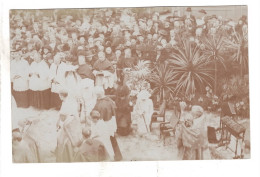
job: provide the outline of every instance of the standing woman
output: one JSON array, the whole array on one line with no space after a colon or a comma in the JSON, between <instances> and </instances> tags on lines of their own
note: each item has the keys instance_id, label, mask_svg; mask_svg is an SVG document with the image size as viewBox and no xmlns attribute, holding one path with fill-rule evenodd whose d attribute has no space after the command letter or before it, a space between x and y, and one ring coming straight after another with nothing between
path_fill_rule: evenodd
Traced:
<instances>
[{"instance_id":1,"label":"standing woman","mask_svg":"<svg viewBox=\"0 0 260 177\"><path fill-rule=\"evenodd\" d=\"M146 135L146 134L150 132L150 128L149 127L151 120L152 115L154 111L152 99L151 101L150 96L151 96L149 92L145 90L142 90L137 96L137 100L136 104L134 108L134 111L137 116L137 131L140 136Z\"/></svg>"},{"instance_id":2,"label":"standing woman","mask_svg":"<svg viewBox=\"0 0 260 177\"><path fill-rule=\"evenodd\" d=\"M17 107L28 108L29 106L28 91L29 87L28 83L29 73L29 65L27 61L19 54L21 53L16 53L11 63L11 79L13 83L13 95L17 105Z\"/></svg>"},{"instance_id":3,"label":"standing woman","mask_svg":"<svg viewBox=\"0 0 260 177\"><path fill-rule=\"evenodd\" d=\"M29 76L29 84L30 94L29 92L30 106L32 106L38 109L49 109L50 105L50 84L51 86L49 79L49 68L47 63L43 60L42 59L41 55L36 51L34 51L33 56L33 61L30 66Z\"/></svg>"}]
</instances>

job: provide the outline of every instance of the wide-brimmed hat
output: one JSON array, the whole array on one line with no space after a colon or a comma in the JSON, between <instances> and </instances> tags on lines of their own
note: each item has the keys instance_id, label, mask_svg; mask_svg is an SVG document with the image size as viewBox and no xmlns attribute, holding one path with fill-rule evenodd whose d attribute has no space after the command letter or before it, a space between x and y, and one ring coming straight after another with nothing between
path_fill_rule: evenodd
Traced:
<instances>
[{"instance_id":1,"label":"wide-brimmed hat","mask_svg":"<svg viewBox=\"0 0 260 177\"><path fill-rule=\"evenodd\" d=\"M189 6L186 10L187 12L191 12L192 11L190 7Z\"/></svg>"},{"instance_id":2,"label":"wide-brimmed hat","mask_svg":"<svg viewBox=\"0 0 260 177\"><path fill-rule=\"evenodd\" d=\"M200 11L199 9L199 13L207 14L207 13L204 9L201 9Z\"/></svg>"},{"instance_id":3,"label":"wide-brimmed hat","mask_svg":"<svg viewBox=\"0 0 260 177\"><path fill-rule=\"evenodd\" d=\"M138 93L137 98L140 99L149 99L151 95L147 90L142 90L142 91Z\"/></svg>"}]
</instances>

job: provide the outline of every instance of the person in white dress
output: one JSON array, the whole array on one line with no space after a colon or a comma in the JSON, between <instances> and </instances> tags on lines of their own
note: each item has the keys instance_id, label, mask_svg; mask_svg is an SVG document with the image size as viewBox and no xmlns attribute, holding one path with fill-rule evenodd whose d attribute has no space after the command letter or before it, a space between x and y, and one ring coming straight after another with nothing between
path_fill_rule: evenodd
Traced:
<instances>
[{"instance_id":1,"label":"person in white dress","mask_svg":"<svg viewBox=\"0 0 260 177\"><path fill-rule=\"evenodd\" d=\"M35 50L33 54L33 61L30 66L29 75L29 85L30 93L29 91L30 106L33 106L34 108L41 109L49 109L50 105L50 88L51 84L49 80L49 68L48 64L44 61L39 53Z\"/></svg>"},{"instance_id":2,"label":"person in white dress","mask_svg":"<svg viewBox=\"0 0 260 177\"><path fill-rule=\"evenodd\" d=\"M29 66L28 62L24 59L21 53L21 51L16 51L14 57L14 58L11 62L11 80L13 83L13 91L12 93L16 102L17 106L17 107L28 108L29 106L28 90L29 88L28 80L29 76Z\"/></svg>"},{"instance_id":3,"label":"person in white dress","mask_svg":"<svg viewBox=\"0 0 260 177\"><path fill-rule=\"evenodd\" d=\"M149 92L145 90L142 90L137 96L137 101L135 106L134 107L134 112L136 116L137 128L137 133L141 136L142 136L150 132L150 130L149 126L151 122L152 115L154 111L152 99L151 101L150 96L151 96Z\"/></svg>"},{"instance_id":4,"label":"person in white dress","mask_svg":"<svg viewBox=\"0 0 260 177\"><path fill-rule=\"evenodd\" d=\"M89 124L90 120L89 118L90 116L90 112L92 111L96 104L97 99L94 90L94 80L88 78L84 78L86 79L81 80L81 111L80 116L81 120L85 122L86 125Z\"/></svg>"}]
</instances>

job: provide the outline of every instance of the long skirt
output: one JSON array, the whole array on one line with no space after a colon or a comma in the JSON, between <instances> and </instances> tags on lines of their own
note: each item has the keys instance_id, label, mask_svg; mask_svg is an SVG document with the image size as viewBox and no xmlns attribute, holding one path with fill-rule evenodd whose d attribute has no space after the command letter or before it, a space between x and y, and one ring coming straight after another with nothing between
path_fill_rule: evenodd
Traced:
<instances>
[{"instance_id":1,"label":"long skirt","mask_svg":"<svg viewBox=\"0 0 260 177\"><path fill-rule=\"evenodd\" d=\"M117 132L119 135L126 136L131 132L131 113L125 112L121 112L117 111L117 115L115 116L117 116L116 120L117 124Z\"/></svg>"},{"instance_id":2,"label":"long skirt","mask_svg":"<svg viewBox=\"0 0 260 177\"><path fill-rule=\"evenodd\" d=\"M51 92L50 89L45 89L47 90L39 91L34 91L30 90L29 93L29 98L30 106L34 107L34 108L42 110L45 109L49 109L50 107L50 96Z\"/></svg>"},{"instance_id":3,"label":"long skirt","mask_svg":"<svg viewBox=\"0 0 260 177\"><path fill-rule=\"evenodd\" d=\"M17 91L13 90L13 95L17 105L17 107L26 108L30 107L29 106L29 100L28 91Z\"/></svg>"},{"instance_id":4,"label":"long skirt","mask_svg":"<svg viewBox=\"0 0 260 177\"><path fill-rule=\"evenodd\" d=\"M51 92L50 97L50 108L55 108L56 110L60 110L62 102L60 98L58 93Z\"/></svg>"}]
</instances>

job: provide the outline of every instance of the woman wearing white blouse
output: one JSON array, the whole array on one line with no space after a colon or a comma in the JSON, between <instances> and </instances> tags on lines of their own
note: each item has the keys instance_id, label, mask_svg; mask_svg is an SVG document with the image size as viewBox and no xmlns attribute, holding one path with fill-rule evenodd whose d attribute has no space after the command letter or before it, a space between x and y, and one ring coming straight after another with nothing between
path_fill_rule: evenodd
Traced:
<instances>
[{"instance_id":1,"label":"woman wearing white blouse","mask_svg":"<svg viewBox=\"0 0 260 177\"><path fill-rule=\"evenodd\" d=\"M50 84L51 86L49 79L49 68L47 63L43 60L42 59L40 54L36 51L35 51L33 55L33 61L30 66L29 79L29 84L30 94L29 92L30 105L38 109L49 109L50 105Z\"/></svg>"},{"instance_id":2,"label":"woman wearing white blouse","mask_svg":"<svg viewBox=\"0 0 260 177\"><path fill-rule=\"evenodd\" d=\"M19 52L16 52L16 55L14 55L14 58L11 62L11 79L13 83L13 91L12 93L17 104L17 107L27 108L29 106L28 97L28 91L29 87L28 83L29 71L29 65L27 61L23 59L23 58Z\"/></svg>"}]
</instances>

